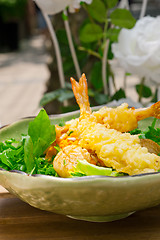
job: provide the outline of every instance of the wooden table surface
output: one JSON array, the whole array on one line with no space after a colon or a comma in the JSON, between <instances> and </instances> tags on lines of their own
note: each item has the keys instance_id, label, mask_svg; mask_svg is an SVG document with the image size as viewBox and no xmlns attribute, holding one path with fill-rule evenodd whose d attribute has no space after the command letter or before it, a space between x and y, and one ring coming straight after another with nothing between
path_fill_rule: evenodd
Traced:
<instances>
[{"instance_id":1,"label":"wooden table surface","mask_svg":"<svg viewBox=\"0 0 160 240\"><path fill-rule=\"evenodd\" d=\"M0 196L0 240L33 240L37 239L70 240L99 240L103 239L116 240L160 240L160 205L156 207L134 213L133 215L125 219L113 222L107 223L95 223L76 220L71 219L64 216L40 210L32 207L18 199L4 190L0 188L1 191Z\"/></svg>"}]
</instances>

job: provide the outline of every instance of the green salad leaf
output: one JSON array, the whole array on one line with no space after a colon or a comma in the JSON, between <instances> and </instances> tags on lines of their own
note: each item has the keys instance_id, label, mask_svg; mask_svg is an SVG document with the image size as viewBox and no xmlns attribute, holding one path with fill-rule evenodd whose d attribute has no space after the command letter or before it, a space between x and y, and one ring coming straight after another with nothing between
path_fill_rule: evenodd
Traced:
<instances>
[{"instance_id":1,"label":"green salad leaf","mask_svg":"<svg viewBox=\"0 0 160 240\"><path fill-rule=\"evenodd\" d=\"M57 176L57 175L53 167L52 163L48 162L44 157L44 151L54 142L56 137L55 126L51 124L49 117L44 109L42 109L37 116L33 121L29 123L28 135L22 135L20 141L16 141L15 139L11 139L0 143L0 167L9 170L20 170L25 172L29 174L44 174L48 175Z\"/></svg>"},{"instance_id":2,"label":"green salad leaf","mask_svg":"<svg viewBox=\"0 0 160 240\"><path fill-rule=\"evenodd\" d=\"M0 146L0 167L5 169L8 170L18 169L17 170L25 171L24 160L24 149L22 141L18 142L14 139L9 139L11 140L8 140L3 143L1 141Z\"/></svg>"},{"instance_id":3,"label":"green salad leaf","mask_svg":"<svg viewBox=\"0 0 160 240\"><path fill-rule=\"evenodd\" d=\"M27 136L25 141L24 148L24 161L26 166L27 172L28 173L30 173L33 169L35 165L35 163L33 153L33 143L30 136Z\"/></svg>"}]
</instances>

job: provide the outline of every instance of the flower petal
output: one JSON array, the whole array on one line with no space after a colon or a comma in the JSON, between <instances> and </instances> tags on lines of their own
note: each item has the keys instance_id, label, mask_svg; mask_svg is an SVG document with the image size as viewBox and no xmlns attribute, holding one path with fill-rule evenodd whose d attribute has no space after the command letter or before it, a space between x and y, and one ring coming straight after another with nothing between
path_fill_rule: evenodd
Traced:
<instances>
[{"instance_id":1,"label":"flower petal","mask_svg":"<svg viewBox=\"0 0 160 240\"><path fill-rule=\"evenodd\" d=\"M160 23L160 17L155 17L157 18L147 16L137 21L136 25L130 30L126 29L122 29L119 35L118 43L112 44L112 49L114 56L118 59L119 65L123 67L126 71L131 73L136 74L141 77L149 78L157 82L160 82L160 27L159 29Z\"/></svg>"},{"instance_id":2,"label":"flower petal","mask_svg":"<svg viewBox=\"0 0 160 240\"><path fill-rule=\"evenodd\" d=\"M58 13L62 11L68 6L69 6L72 1L73 0L64 0L66 1L60 0L35 0L36 3L42 11L50 15Z\"/></svg>"}]
</instances>

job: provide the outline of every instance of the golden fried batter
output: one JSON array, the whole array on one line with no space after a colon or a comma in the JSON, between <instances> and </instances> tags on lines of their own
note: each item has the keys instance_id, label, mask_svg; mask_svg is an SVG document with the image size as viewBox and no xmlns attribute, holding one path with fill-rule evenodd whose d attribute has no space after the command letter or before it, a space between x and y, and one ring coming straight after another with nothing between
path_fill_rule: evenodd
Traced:
<instances>
[{"instance_id":1,"label":"golden fried batter","mask_svg":"<svg viewBox=\"0 0 160 240\"><path fill-rule=\"evenodd\" d=\"M83 160L84 159L91 163L91 156L89 152L93 153L102 165L107 167L111 167L117 171L126 173L130 175L158 171L160 168L160 157L153 153L150 153L146 147L141 147L139 139L137 135L132 136L130 133L122 133L133 129L137 127L137 122L140 120L150 116L160 117L160 102L157 103L146 109L128 109L128 104L123 104L119 107L114 109L110 108L101 108L98 112L92 113L91 110L88 97L88 92L87 83L84 73L78 83L71 77L72 88L77 101L80 107L80 116L78 119L72 120L66 123L66 129L70 131L74 131L78 140L76 145L67 146L60 151L54 160L53 165L58 174L63 177L69 177L69 172L74 170L78 159Z\"/></svg>"}]
</instances>

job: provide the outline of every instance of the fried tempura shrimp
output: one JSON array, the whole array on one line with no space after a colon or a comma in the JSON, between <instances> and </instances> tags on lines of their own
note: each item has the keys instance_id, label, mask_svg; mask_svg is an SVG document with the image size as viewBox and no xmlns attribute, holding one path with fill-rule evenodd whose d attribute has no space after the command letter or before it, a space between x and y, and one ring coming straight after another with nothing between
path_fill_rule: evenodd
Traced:
<instances>
[{"instance_id":1,"label":"fried tempura shrimp","mask_svg":"<svg viewBox=\"0 0 160 240\"><path fill-rule=\"evenodd\" d=\"M107 128L109 128L117 130L121 132L127 132L137 128L138 124L138 121L142 120L146 118L151 117L160 118L160 101L147 108L141 108L137 109L133 108L128 108L128 104L126 103L125 103L116 108L114 108L102 107L99 111L93 112L91 115L91 109L89 103L87 83L84 73L78 82L80 83L76 82L73 78L71 78L72 88L76 98L77 102L80 107L80 118L82 118L88 114L93 117L94 121L98 123L104 124ZM68 123L76 127L79 121L79 119L75 119L77 120L72 120Z\"/></svg>"},{"instance_id":2,"label":"fried tempura shrimp","mask_svg":"<svg viewBox=\"0 0 160 240\"><path fill-rule=\"evenodd\" d=\"M80 117L76 127L76 132L80 140L79 145L89 151L92 151L96 153L98 158L103 162L105 166L114 168L119 172L124 172L130 175L148 172L152 172L160 170L160 157L154 154L149 153L147 148L140 146L140 140L137 135L133 136L128 133L122 133L114 129L105 128L105 124L97 123L97 118L91 112L87 96L86 81L85 75L82 75L79 83L72 79L71 80L73 91L77 101L80 107ZM141 114L142 117L150 115L155 113L155 106L158 106L158 104L148 110L142 110L143 114ZM69 128L73 128L73 124L69 124ZM137 116L137 112L135 112L135 116ZM140 116L140 112L138 112L138 116ZM118 123L118 117L117 120Z\"/></svg>"},{"instance_id":3,"label":"fried tempura shrimp","mask_svg":"<svg viewBox=\"0 0 160 240\"><path fill-rule=\"evenodd\" d=\"M58 153L53 162L53 166L59 176L64 177L69 177L71 176L71 172L74 172L74 168L75 168L77 164L77 160L85 160L89 162L90 163L94 163L94 162L91 157L89 152L81 147L76 145L69 145L64 148Z\"/></svg>"}]
</instances>

